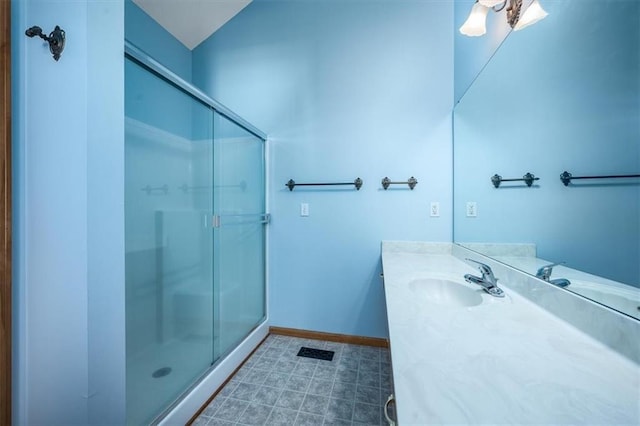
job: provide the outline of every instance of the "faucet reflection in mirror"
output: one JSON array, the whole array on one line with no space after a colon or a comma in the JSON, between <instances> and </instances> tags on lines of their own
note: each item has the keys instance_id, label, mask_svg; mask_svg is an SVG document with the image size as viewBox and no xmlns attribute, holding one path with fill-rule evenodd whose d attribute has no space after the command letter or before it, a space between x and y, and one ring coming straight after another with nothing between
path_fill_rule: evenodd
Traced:
<instances>
[{"instance_id":1,"label":"faucet reflection in mirror","mask_svg":"<svg viewBox=\"0 0 640 426\"><path fill-rule=\"evenodd\" d=\"M470 14L468 18L459 30L462 34L473 37L481 36L486 33L486 20L489 9L498 12L506 8L506 18L511 28L517 31L527 27L539 21L547 16L547 12L543 9L538 0L533 0L529 6L520 17L523 0L477 0L473 6Z\"/></svg>"}]
</instances>

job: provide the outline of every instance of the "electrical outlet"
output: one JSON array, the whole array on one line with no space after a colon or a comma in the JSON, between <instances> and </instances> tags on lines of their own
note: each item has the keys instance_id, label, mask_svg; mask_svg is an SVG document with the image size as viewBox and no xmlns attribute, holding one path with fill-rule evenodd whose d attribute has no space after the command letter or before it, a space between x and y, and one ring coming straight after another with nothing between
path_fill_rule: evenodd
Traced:
<instances>
[{"instance_id":1,"label":"electrical outlet","mask_svg":"<svg viewBox=\"0 0 640 426\"><path fill-rule=\"evenodd\" d=\"M477 203L471 201L466 203L466 216L469 217L477 217Z\"/></svg>"},{"instance_id":2,"label":"electrical outlet","mask_svg":"<svg viewBox=\"0 0 640 426\"><path fill-rule=\"evenodd\" d=\"M439 202L431 202L430 205L430 216L433 217L439 217L440 215L440 206Z\"/></svg>"},{"instance_id":3,"label":"electrical outlet","mask_svg":"<svg viewBox=\"0 0 640 426\"><path fill-rule=\"evenodd\" d=\"M309 204L307 203L301 203L300 206L300 216L304 217L308 217L309 215Z\"/></svg>"}]
</instances>

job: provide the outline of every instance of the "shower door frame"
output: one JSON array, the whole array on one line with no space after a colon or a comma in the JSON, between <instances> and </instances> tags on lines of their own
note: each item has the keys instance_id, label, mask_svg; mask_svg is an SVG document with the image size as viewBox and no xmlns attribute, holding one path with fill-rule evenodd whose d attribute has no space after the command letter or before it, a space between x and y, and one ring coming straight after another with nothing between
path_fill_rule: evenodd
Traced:
<instances>
[{"instance_id":1,"label":"shower door frame","mask_svg":"<svg viewBox=\"0 0 640 426\"><path fill-rule=\"evenodd\" d=\"M267 139L267 135L247 121L222 104L216 101L194 86L181 79L129 41L125 41L125 56L141 65L145 68L161 77L166 81L194 97L210 107L239 126L260 139L265 143Z\"/></svg>"},{"instance_id":2,"label":"shower door frame","mask_svg":"<svg viewBox=\"0 0 640 426\"><path fill-rule=\"evenodd\" d=\"M0 109L0 170L0 223L3 228L0 234L0 395L0 424L11 424L11 392L12 388L11 373L11 357L12 347L11 342L12 324L11 320L12 312L11 264L12 260L11 253L11 211L12 207L11 186L11 44L11 1L0 1L0 65L2 76L1 88L2 98Z\"/></svg>"},{"instance_id":3,"label":"shower door frame","mask_svg":"<svg viewBox=\"0 0 640 426\"><path fill-rule=\"evenodd\" d=\"M212 392L222 386L230 376L264 339L268 334L268 249L268 231L263 228L264 286L263 317L235 347L224 353L213 363L204 376L185 391L181 397L168 407L154 419L153 423L162 426L181 423L189 423L194 420L191 416L200 409L203 403L209 399ZM125 40L125 57L140 65L147 70L208 106L216 113L229 120L252 135L261 140L263 144L262 154L264 183L263 187L264 217L262 221L263 225L269 223L268 204L268 188L267 183L268 167L266 163L267 153L267 134L263 132L222 104L208 96L198 88L183 80L129 41ZM199 397L201 401L197 402Z\"/></svg>"}]
</instances>

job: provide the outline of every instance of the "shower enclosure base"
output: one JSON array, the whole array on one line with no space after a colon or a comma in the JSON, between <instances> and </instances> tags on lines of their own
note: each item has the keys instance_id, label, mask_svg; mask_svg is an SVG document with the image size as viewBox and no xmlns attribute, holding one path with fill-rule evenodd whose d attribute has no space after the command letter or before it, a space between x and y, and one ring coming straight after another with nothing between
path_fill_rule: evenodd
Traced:
<instances>
[{"instance_id":1,"label":"shower enclosure base","mask_svg":"<svg viewBox=\"0 0 640 426\"><path fill-rule=\"evenodd\" d=\"M261 342L268 334L269 330L268 319L260 324L236 347L226 356L216 364L214 369L196 385L191 390L186 396L176 403L172 409L158 423L159 425L166 426L178 424L186 424L215 392L234 372Z\"/></svg>"},{"instance_id":2,"label":"shower enclosure base","mask_svg":"<svg viewBox=\"0 0 640 426\"><path fill-rule=\"evenodd\" d=\"M211 352L212 339L202 336L188 336L183 338L175 339L150 347L127 361L130 367L127 371L128 395L136 397L130 399L127 408L127 415L132 424L144 424L149 423L148 413L160 404L175 398L175 389L180 388L182 384L192 381L193 370L188 368L194 361L199 364L205 364L208 360L206 354ZM222 329L228 331L213 340L213 345L216 347L231 348L237 341L238 332L232 330L239 328L246 330L244 324L221 324ZM193 360L194 354L203 354L204 359L199 360Z\"/></svg>"}]
</instances>

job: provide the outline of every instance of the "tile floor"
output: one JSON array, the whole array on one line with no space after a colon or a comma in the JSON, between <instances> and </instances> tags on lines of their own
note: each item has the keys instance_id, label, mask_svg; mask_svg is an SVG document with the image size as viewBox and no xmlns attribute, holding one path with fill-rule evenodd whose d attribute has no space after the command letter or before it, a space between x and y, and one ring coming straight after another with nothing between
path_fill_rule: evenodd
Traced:
<instances>
[{"instance_id":1,"label":"tile floor","mask_svg":"<svg viewBox=\"0 0 640 426\"><path fill-rule=\"evenodd\" d=\"M388 349L312 340L270 334L261 345L200 415L192 425L285 425L289 426L298 425L386 425L382 407L391 391L390 360ZM333 360L327 361L298 357L297 354L301 346L336 351Z\"/></svg>"}]
</instances>

